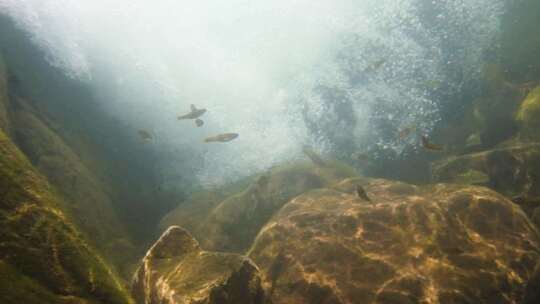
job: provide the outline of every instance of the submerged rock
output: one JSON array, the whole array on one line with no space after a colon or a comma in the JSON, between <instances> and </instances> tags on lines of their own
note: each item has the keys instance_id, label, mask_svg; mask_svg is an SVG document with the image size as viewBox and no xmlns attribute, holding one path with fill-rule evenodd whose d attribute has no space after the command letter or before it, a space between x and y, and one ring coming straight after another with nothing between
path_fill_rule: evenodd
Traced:
<instances>
[{"instance_id":1,"label":"submerged rock","mask_svg":"<svg viewBox=\"0 0 540 304\"><path fill-rule=\"evenodd\" d=\"M0 297L0 303L6 304L61 303L116 303L120 304L131 303L130 298L117 277L97 253L88 244L72 223L69 217L58 207L63 205L43 176L38 173L20 151L2 131L0 131L0 224Z\"/></svg>"},{"instance_id":2,"label":"submerged rock","mask_svg":"<svg viewBox=\"0 0 540 304\"><path fill-rule=\"evenodd\" d=\"M289 303L518 303L526 297L535 297L526 291L527 284L534 286L532 271L540 260L540 241L538 233L523 212L509 200L493 191L482 187L438 184L440 185L419 187L385 180L371 180L347 179L332 189L321 189L308 192L291 200L261 230L249 254L264 273L264 286L274 304ZM354 195L354 189L359 182L363 185L373 202L364 201Z\"/></svg>"},{"instance_id":3,"label":"submerged rock","mask_svg":"<svg viewBox=\"0 0 540 304\"><path fill-rule=\"evenodd\" d=\"M9 72L9 65L3 61L0 51L0 128L32 164L33 168L40 172L55 189L62 199L58 201L60 209L70 217L81 231L87 235L89 242L109 259L114 261L115 266L119 268L126 277L132 275L132 270L128 268L135 262L135 248L131 242L124 224L120 220L113 205L113 191L108 183L103 180L96 172L96 168L103 166L105 162L99 158L85 141L85 135L80 133L73 133L69 141L65 135L71 131L57 124L42 102L31 101L21 97L17 77Z\"/></svg>"},{"instance_id":4,"label":"submerged rock","mask_svg":"<svg viewBox=\"0 0 540 304\"><path fill-rule=\"evenodd\" d=\"M521 125L521 130L520 134L522 139L529 140L540 140L540 85L528 93L528 94L521 104L516 114L516 119Z\"/></svg>"},{"instance_id":5,"label":"submerged rock","mask_svg":"<svg viewBox=\"0 0 540 304\"><path fill-rule=\"evenodd\" d=\"M483 173L487 177L482 184L487 186L511 198L515 198L514 201L522 206L530 217L534 209L540 206L539 200L540 196L540 143L510 143L512 144L483 152L468 154L439 161L434 163L432 167L433 175L433 179L438 182L467 183L471 176L469 172L476 172L476 181Z\"/></svg>"},{"instance_id":6,"label":"submerged rock","mask_svg":"<svg viewBox=\"0 0 540 304\"><path fill-rule=\"evenodd\" d=\"M249 259L237 254L209 252L202 250L196 240L185 230L176 226L172 226L166 231L147 253L135 275L132 290L133 295L138 303L153 304L193 304L197 303L216 304L264 304L264 293L261 286L261 279L257 268Z\"/></svg>"},{"instance_id":7,"label":"submerged rock","mask_svg":"<svg viewBox=\"0 0 540 304\"><path fill-rule=\"evenodd\" d=\"M201 242L201 246L206 249L220 251L243 252L249 248L260 229L280 208L292 198L309 190L331 185L344 178L356 175L353 170L346 166L336 162L326 161L326 165L322 167L307 163L303 163L276 167L247 186L237 191L220 196L214 193L197 194L191 200L182 204L163 218L160 225L162 229L171 225L178 225L186 228Z\"/></svg>"},{"instance_id":8,"label":"submerged rock","mask_svg":"<svg viewBox=\"0 0 540 304\"><path fill-rule=\"evenodd\" d=\"M32 163L60 193L66 203L61 207L71 215L79 228L90 237L92 242L109 258L114 261L116 265L125 267L126 261L131 261L132 257L126 258L127 254L132 254L136 250L127 237L126 229L117 216L113 204L108 186L101 182L85 163L79 154L69 146L59 134L50 125L46 118L40 116L38 110L33 108L31 103L21 98L13 98L10 116L14 141ZM116 248L124 248L120 252L113 250Z\"/></svg>"},{"instance_id":9,"label":"submerged rock","mask_svg":"<svg viewBox=\"0 0 540 304\"><path fill-rule=\"evenodd\" d=\"M0 128L5 133L9 134L9 128L8 107L7 109L8 101L8 78L9 78L6 64L5 64L3 56L2 51L0 51Z\"/></svg>"}]
</instances>

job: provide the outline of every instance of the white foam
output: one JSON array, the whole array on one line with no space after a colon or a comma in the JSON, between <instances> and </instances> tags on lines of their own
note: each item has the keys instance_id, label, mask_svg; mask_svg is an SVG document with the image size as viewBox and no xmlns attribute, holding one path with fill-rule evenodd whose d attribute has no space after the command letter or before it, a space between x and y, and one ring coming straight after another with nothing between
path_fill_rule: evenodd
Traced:
<instances>
[{"instance_id":1,"label":"white foam","mask_svg":"<svg viewBox=\"0 0 540 304\"><path fill-rule=\"evenodd\" d=\"M451 25L445 33L435 32L420 21L415 0L336 0L332 1L292 0L257 1L251 0L183 0L94 0L90 1L56 0L0 0L0 9L11 15L32 34L32 39L46 51L52 64L65 70L67 74L93 85L100 100L112 114L134 128L151 130L159 140L154 144L165 150L194 149L204 161L197 165L197 174L203 184L215 183L253 173L277 163L299 157L303 143L318 144L320 149L333 149L316 138L310 138L301 116L303 104L310 104L311 116L329 119L319 96L312 91L315 86L322 85L341 89L353 103L354 110L359 122L354 128L358 144L393 144L370 136L368 120L374 103L387 103L391 107L404 109L402 115L396 118L396 126L411 121L420 121L428 130L437 119L438 101L429 99L420 86L427 81L443 81L442 70L446 63L441 55L445 35L456 34L463 38L464 56L458 57L471 67L470 76L478 71L480 53L495 35L503 0L446 0L437 2L437 7L443 7L446 14L439 16ZM382 58L386 62L361 85L350 85L337 54L345 51L352 60L352 69L363 70ZM177 121L174 116L187 112L191 103L208 109L204 128L194 128L192 121ZM210 145L201 143L204 137L218 132L238 132L241 136L232 143ZM160 165L167 171L180 171L182 166L164 159ZM458 33L464 28L474 29L468 33Z\"/></svg>"}]
</instances>

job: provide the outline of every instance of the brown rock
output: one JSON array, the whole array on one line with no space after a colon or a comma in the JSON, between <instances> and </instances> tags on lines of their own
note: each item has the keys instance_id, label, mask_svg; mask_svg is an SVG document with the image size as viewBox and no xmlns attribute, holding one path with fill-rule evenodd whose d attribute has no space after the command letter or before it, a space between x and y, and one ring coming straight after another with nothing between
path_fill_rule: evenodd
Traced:
<instances>
[{"instance_id":1,"label":"brown rock","mask_svg":"<svg viewBox=\"0 0 540 304\"><path fill-rule=\"evenodd\" d=\"M200 241L203 248L210 250L235 252L242 253L249 249L258 232L273 215L277 211L292 198L312 189L329 186L344 178L356 175L352 169L338 162L326 161L324 167L316 166L310 163L302 163L275 167L264 175L254 180L248 185L227 193L203 193L195 195L190 201L184 203L164 217L160 224L161 229L174 225L185 227Z\"/></svg>"},{"instance_id":2,"label":"brown rock","mask_svg":"<svg viewBox=\"0 0 540 304\"><path fill-rule=\"evenodd\" d=\"M261 280L257 268L249 259L237 254L209 252L201 250L197 241L185 230L177 226L172 226L166 231L147 253L135 275L132 287L132 294L138 303L153 304L193 304L197 303L214 304L242 303L249 304L264 303L264 293L261 286Z\"/></svg>"},{"instance_id":3,"label":"brown rock","mask_svg":"<svg viewBox=\"0 0 540 304\"><path fill-rule=\"evenodd\" d=\"M532 216L532 212L536 207L540 206L540 143L530 143L526 144L513 142L495 149L477 153L468 154L450 158L434 163L432 166L433 180L437 182L445 182L460 183L464 182L463 177L468 172L474 171L486 174L489 178L485 185L511 198L522 207L529 216Z\"/></svg>"},{"instance_id":4,"label":"brown rock","mask_svg":"<svg viewBox=\"0 0 540 304\"><path fill-rule=\"evenodd\" d=\"M371 180L347 179L332 189L314 190L294 198L275 215L260 232L249 254L265 274L264 286L274 304L289 303L518 303L524 298L526 286L540 257L540 241L538 233L523 212L509 200L487 188L472 186L442 185L418 187L384 180ZM373 202L367 202L353 195L355 186L361 183Z\"/></svg>"}]
</instances>

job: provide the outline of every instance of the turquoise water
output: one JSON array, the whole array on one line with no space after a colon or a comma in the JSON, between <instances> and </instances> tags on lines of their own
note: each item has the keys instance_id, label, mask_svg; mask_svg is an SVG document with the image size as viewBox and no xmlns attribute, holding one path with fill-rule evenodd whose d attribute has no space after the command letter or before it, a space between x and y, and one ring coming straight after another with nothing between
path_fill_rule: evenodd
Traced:
<instances>
[{"instance_id":1,"label":"turquoise water","mask_svg":"<svg viewBox=\"0 0 540 304\"><path fill-rule=\"evenodd\" d=\"M349 194L378 210L377 202L392 195L407 195L406 203L444 191L435 189L437 182L461 185L459 187L485 186L509 199L503 207L483 210L481 205L504 199L492 193L474 192L476 188L464 188L480 207L469 212L490 219L475 226L479 231L499 221L506 228L508 213L518 227L508 235L537 235L540 221L540 169L537 143L540 142L540 5L535 0L426 0L245 1L0 0L0 128L69 204L60 207L128 284L143 255L169 225L185 225L204 247L250 254L254 239L280 210L285 214L307 194L307 202L325 201L317 196L330 188L341 193L343 200L328 200L338 205L351 199ZM448 253L447 262L478 267L476 258L490 250L464 254L468 248L446 248L446 243L432 250ZM290 256L280 251L266 275L272 291ZM501 283L496 292L503 293L532 277L533 269L507 271L511 288ZM344 220L331 227L340 232L355 227L347 212L339 215ZM461 238L436 232L431 240L450 243ZM384 220L375 223L362 219L365 229L383 230ZM516 265L524 269L533 268L525 252ZM538 252L533 236L518 245ZM424 220L420 212L416 218L411 211L404 216L416 224ZM94 235L111 233L111 244ZM11 256L0 251L0 267ZM466 229L467 242L478 236ZM407 255L427 249L407 248ZM503 257L494 264L511 265Z\"/></svg>"}]
</instances>

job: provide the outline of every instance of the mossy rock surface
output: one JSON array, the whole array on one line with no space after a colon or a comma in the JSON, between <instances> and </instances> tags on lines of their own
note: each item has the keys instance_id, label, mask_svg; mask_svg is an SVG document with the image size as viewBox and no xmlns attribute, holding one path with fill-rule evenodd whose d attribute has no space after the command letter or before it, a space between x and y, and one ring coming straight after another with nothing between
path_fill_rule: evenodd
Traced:
<instances>
[{"instance_id":1,"label":"mossy rock surface","mask_svg":"<svg viewBox=\"0 0 540 304\"><path fill-rule=\"evenodd\" d=\"M237 252L241 253L248 249L258 232L266 223L283 205L296 196L312 189L328 186L344 178L357 175L351 168L338 162L326 161L324 167L305 162L275 167L268 172L256 178L245 188L233 194L228 193L223 195L228 191L199 193L193 196L191 200L181 204L174 210L164 217L160 224L161 230L175 224L186 228L200 241L203 248L210 250Z\"/></svg>"},{"instance_id":2,"label":"mossy rock surface","mask_svg":"<svg viewBox=\"0 0 540 304\"><path fill-rule=\"evenodd\" d=\"M526 298L534 298L534 294L530 294L535 279L532 271L540 262L540 239L537 231L519 207L501 195L484 187L441 184L426 186L416 186L379 179L353 179L345 180L330 189L319 189L307 192L289 201L261 230L248 254L264 273L264 286L273 304L290 303L367 303L387 304L395 303L519 303ZM354 192L358 183L363 186L371 202L359 198Z\"/></svg>"},{"instance_id":3,"label":"mossy rock surface","mask_svg":"<svg viewBox=\"0 0 540 304\"><path fill-rule=\"evenodd\" d=\"M132 293L138 303L153 304L194 304L198 303L213 304L265 304L261 280L257 267L248 259L238 254L222 253L203 251L196 240L185 230L176 226L172 226L166 231L147 253L135 275L132 287Z\"/></svg>"},{"instance_id":4,"label":"mossy rock surface","mask_svg":"<svg viewBox=\"0 0 540 304\"><path fill-rule=\"evenodd\" d=\"M127 237L127 231L116 215L111 198L111 192L108 192L106 187L84 163L77 153L54 131L47 119L38 114L29 102L19 97L13 97L10 116L14 140L17 145L28 158L34 167L45 176L50 184L55 187L63 198L64 204L60 207L71 216L82 232L86 234L94 245L110 259L114 261L116 266L128 267L127 262L134 262L133 255L135 248Z\"/></svg>"},{"instance_id":5,"label":"mossy rock surface","mask_svg":"<svg viewBox=\"0 0 540 304\"><path fill-rule=\"evenodd\" d=\"M521 135L522 139L527 140L540 141L540 85L528 93L528 94L521 104L516 114L516 120L520 123L521 127Z\"/></svg>"},{"instance_id":6,"label":"mossy rock surface","mask_svg":"<svg viewBox=\"0 0 540 304\"><path fill-rule=\"evenodd\" d=\"M23 303L131 303L130 298L116 276L102 259L87 243L68 218L59 207L63 205L43 176L39 174L21 152L4 133L0 131L0 209L0 267L2 284L0 284L0 302L8 304Z\"/></svg>"},{"instance_id":7,"label":"mossy rock surface","mask_svg":"<svg viewBox=\"0 0 540 304\"><path fill-rule=\"evenodd\" d=\"M522 206L527 215L532 216L533 209L540 206L540 143L521 143L517 141L513 141L494 149L453 157L436 162L432 164L433 181L438 182L448 182L462 184L467 184L475 176L485 176L485 181L476 184L487 186L509 197Z\"/></svg>"},{"instance_id":8,"label":"mossy rock surface","mask_svg":"<svg viewBox=\"0 0 540 304\"><path fill-rule=\"evenodd\" d=\"M0 52L0 129L7 133L9 130L8 106L8 74L7 67L4 60L1 50Z\"/></svg>"}]
</instances>

